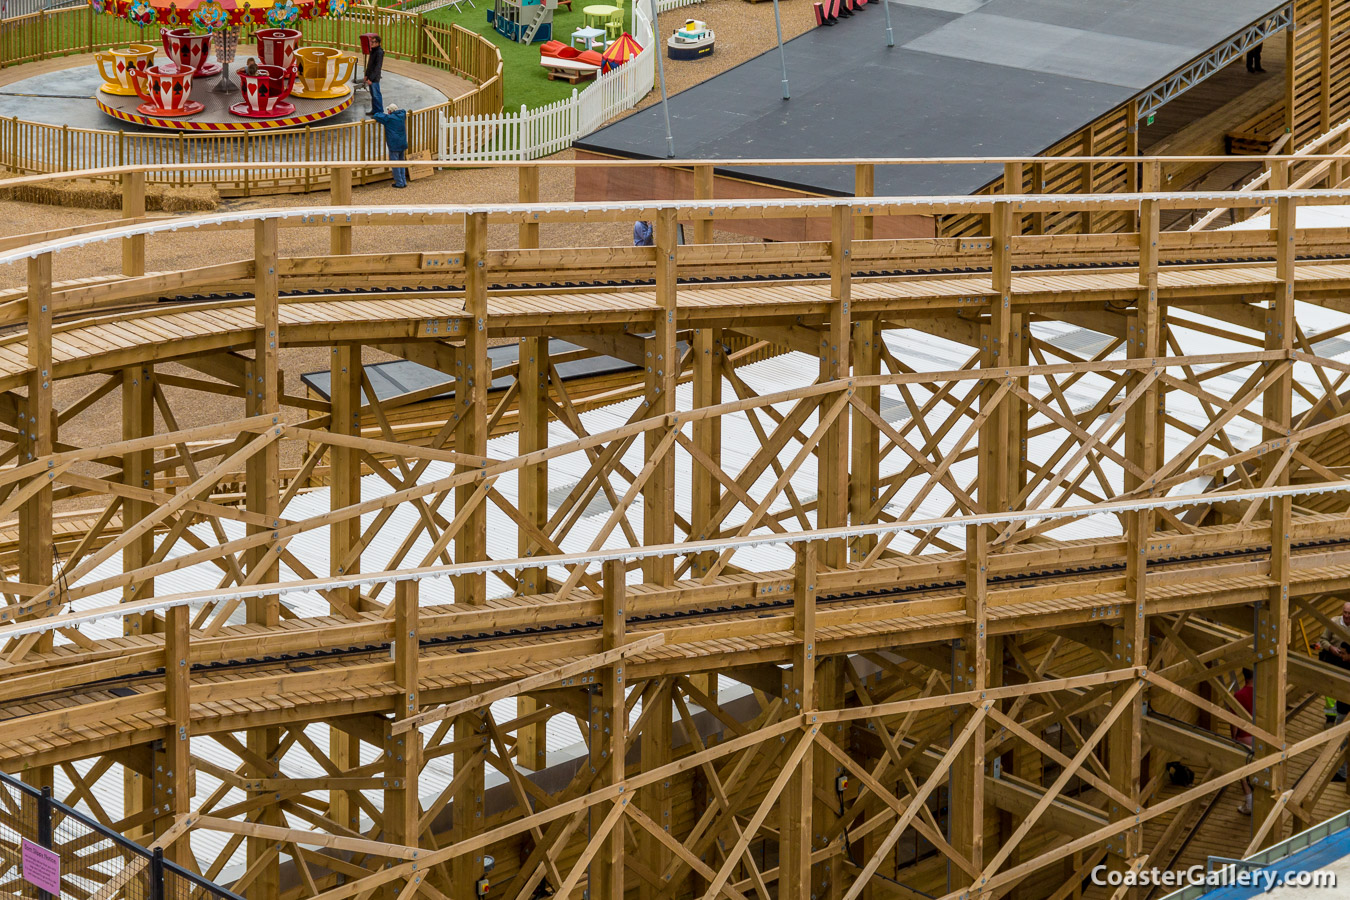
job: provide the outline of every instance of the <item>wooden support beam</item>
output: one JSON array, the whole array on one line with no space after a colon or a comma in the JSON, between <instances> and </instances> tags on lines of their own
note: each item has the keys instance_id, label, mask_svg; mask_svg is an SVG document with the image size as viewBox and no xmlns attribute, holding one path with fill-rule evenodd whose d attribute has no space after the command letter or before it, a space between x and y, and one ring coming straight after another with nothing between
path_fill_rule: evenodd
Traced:
<instances>
[{"instance_id":1,"label":"wooden support beam","mask_svg":"<svg viewBox=\"0 0 1350 900\"><path fill-rule=\"evenodd\" d=\"M793 579L793 632L792 663L784 673L784 698L791 714L806 714L815 708L816 640L816 588L819 545L814 542L797 545ZM812 853L815 830L812 819L815 806L814 766L809 758L792 773L780 800L779 811L779 884L793 886L804 893L807 885L812 884Z\"/></svg>"},{"instance_id":2,"label":"wooden support beam","mask_svg":"<svg viewBox=\"0 0 1350 900\"><path fill-rule=\"evenodd\" d=\"M873 420L859 406L880 414L881 386L862 386L856 389L854 407L851 411L851 464L849 474L849 520L856 525L872 524L869 514L877 500L880 457L880 431ZM854 378L878 375L881 371L880 345L883 339L882 327L875 320L863 319L853 323L851 352ZM855 539L850 546L850 562L860 562L866 559L877 542L877 538L869 536Z\"/></svg>"},{"instance_id":3,"label":"wooden support beam","mask_svg":"<svg viewBox=\"0 0 1350 900\"><path fill-rule=\"evenodd\" d=\"M726 364L721 329L701 328L693 332L693 403L695 409L716 406L722 402L723 368ZM712 471L691 458L692 493L690 519L693 540L709 539L713 519L722 501L722 485ZM708 417L696 421L693 426L693 443L714 466L722 466L721 417ZM701 577L707 574L717 557L715 552L707 551L696 556L691 569L694 576Z\"/></svg>"},{"instance_id":4,"label":"wooden support beam","mask_svg":"<svg viewBox=\"0 0 1350 900\"><path fill-rule=\"evenodd\" d=\"M1126 604L1112 637L1113 651L1124 665L1146 665L1148 651L1145 600L1147 585L1147 554L1155 520L1151 511L1137 511L1126 514ZM1163 312L1158 301L1158 269L1161 214L1156 201L1142 201L1139 216L1139 260L1137 308L1127 327L1127 356L1132 359L1152 359L1162 355ZM1140 777L1142 718L1142 694L1119 716L1107 737L1110 783L1119 796L1129 798L1134 809L1113 799L1107 809L1112 822L1127 820L1139 812L1141 786ZM1124 473L1126 491L1140 490L1144 475L1154 472L1159 460L1159 446L1163 439L1157 382L1152 383L1126 412L1126 451L1133 468ZM1143 851L1143 830L1135 828L1116 834L1108 843L1110 865L1125 871ZM1161 175L1156 163L1145 163L1145 190L1155 189ZM1128 685L1118 685L1113 690L1113 705L1124 702ZM1141 383L1142 374L1132 377L1132 387Z\"/></svg>"},{"instance_id":5,"label":"wooden support beam","mask_svg":"<svg viewBox=\"0 0 1350 900\"><path fill-rule=\"evenodd\" d=\"M264 218L254 224L255 283L254 312L255 332L253 354L245 369L246 416L270 416L280 425L279 349L280 345L277 220ZM280 462L278 441L271 441L251 455L246 462L246 504L248 511L274 521L274 526L248 524L249 535L267 534L279 524L279 502ZM259 900L278 900L280 889L279 859L273 841L251 836L246 841L248 870L257 872L248 892ZM278 728L250 728L246 734L246 748L261 764L247 766L255 778L277 776L275 753L281 737ZM274 583L279 579L279 547L264 542L245 551L248 578L254 583ZM275 627L280 622L280 602L276 596L262 596L246 599L247 619L254 624ZM283 826L281 806L271 803L261 810L258 821L264 825ZM266 792L255 792L254 797L266 796Z\"/></svg>"},{"instance_id":6,"label":"wooden support beam","mask_svg":"<svg viewBox=\"0 0 1350 900\"><path fill-rule=\"evenodd\" d=\"M1254 642L1256 653L1253 722L1279 741L1273 746L1257 737L1254 752L1259 757L1282 751L1287 746L1285 704L1287 690L1290 631L1291 522L1293 499L1286 497L1269 500L1271 554L1267 598L1258 606ZM1278 198L1272 217L1275 241L1276 279L1268 305L1264 341L1265 349L1292 351L1295 338L1295 231L1296 203L1291 197ZM1284 822L1276 807L1288 784L1287 765L1281 763L1261 772L1253 780L1255 821L1267 824L1265 843L1276 843L1283 838ZM1263 440L1277 441L1288 436L1292 422L1293 372L1287 365L1263 394L1261 410L1269 425L1263 428ZM1289 470L1278 453L1261 456L1261 476L1263 485L1278 486L1289 484ZM1288 163L1273 163L1272 184L1280 188L1288 182Z\"/></svg>"},{"instance_id":7,"label":"wooden support beam","mask_svg":"<svg viewBox=\"0 0 1350 900\"><path fill-rule=\"evenodd\" d=\"M388 729L385 736L385 782L383 815L386 842L416 847L420 841L419 778L422 754L422 735L416 728L398 732ZM420 634L419 581L402 581L397 584L393 601L395 626L393 643L394 679L399 691L395 698L391 724L416 715L420 705L418 684L419 676Z\"/></svg>"},{"instance_id":8,"label":"wooden support beam","mask_svg":"<svg viewBox=\"0 0 1350 900\"><path fill-rule=\"evenodd\" d=\"M157 745L153 779L156 817L154 831L156 839L163 839L183 817L191 812L192 792L190 788L191 730L190 687L191 654L189 628L189 610L184 606L165 611L164 641L165 645L165 711L169 724L165 738ZM188 840L184 837L169 844L164 857L181 865L195 865Z\"/></svg>"},{"instance_id":9,"label":"wooden support beam","mask_svg":"<svg viewBox=\"0 0 1350 900\"><path fill-rule=\"evenodd\" d=\"M527 337L519 340L519 391L518 414L519 453L526 454L544 450L548 447L549 398L549 339L545 337ZM548 489L548 464L541 463L524 467L519 475L518 508L521 515L542 533L546 533L549 516ZM537 770L547 767L547 721L521 728L517 737L517 762L527 768ZM530 568L520 571L517 592L528 597L548 591L547 570L543 568ZM523 696L517 701L518 714L523 717L535 712L539 707L533 698ZM536 541L523 529L518 538L519 553L527 555ZM538 169L521 167L521 194L526 193L529 186L525 172L533 172L533 187L537 194ZM525 228L534 227L533 238L537 241L537 226L521 225L521 240L530 239Z\"/></svg>"},{"instance_id":10,"label":"wooden support beam","mask_svg":"<svg viewBox=\"0 0 1350 900\"><path fill-rule=\"evenodd\" d=\"M1332 129L1332 95L1334 88L1332 78L1332 33L1333 29L1332 0L1320 0L1319 31L1319 64L1318 79L1320 132L1324 133ZM1288 69L1296 68L1295 58L1288 58L1285 64Z\"/></svg>"},{"instance_id":11,"label":"wooden support beam","mask_svg":"<svg viewBox=\"0 0 1350 900\"><path fill-rule=\"evenodd\" d=\"M455 448L457 452L480 456L486 455L487 438L487 392L493 375L487 352L488 340L487 304L487 218L485 213L470 213L465 216L465 264L466 268L465 309L469 322L461 356L456 362L455 423ZM455 540L455 561L462 562L480 560L486 557L486 505L478 505L469 515ZM485 601L486 579L485 575L466 575L455 578L455 603L479 605ZM456 507L467 509L477 489L477 484L465 483L456 488ZM467 466L457 466L456 472L473 471Z\"/></svg>"},{"instance_id":12,"label":"wooden support beam","mask_svg":"<svg viewBox=\"0 0 1350 900\"><path fill-rule=\"evenodd\" d=\"M853 340L851 304L853 221L850 207L837 206L831 210L830 273L830 299L827 330L822 334L819 352L821 381L847 380L851 371L850 353ZM826 430L817 447L818 481L817 527L839 527L847 524L849 512L849 417L841 416ZM829 568L842 568L846 561L846 548L843 541L827 542L821 555L820 564Z\"/></svg>"},{"instance_id":13,"label":"wooden support beam","mask_svg":"<svg viewBox=\"0 0 1350 900\"><path fill-rule=\"evenodd\" d=\"M598 787L610 786L621 783L625 777L627 726L625 662L621 660L600 670L600 693L591 695L594 703L590 741L591 766L598 775ZM605 563L603 574L602 620L603 648L607 651L622 647L626 638L626 568L621 560ZM612 829L605 838L592 867L591 897L623 897L625 888L625 846L623 828Z\"/></svg>"},{"instance_id":14,"label":"wooden support beam","mask_svg":"<svg viewBox=\"0 0 1350 900\"><path fill-rule=\"evenodd\" d=\"M658 418L675 411L675 388L678 376L676 305L677 253L677 226L675 209L661 209L653 223L656 260L654 332L645 352L647 418ZM674 542L674 519L675 453L663 452L643 488L643 542L648 545ZM672 584L674 577L674 557L644 559L643 570L647 581L662 585ZM660 452L665 436L657 429L644 434L646 458L652 461Z\"/></svg>"},{"instance_id":15,"label":"wooden support beam","mask_svg":"<svg viewBox=\"0 0 1350 900\"><path fill-rule=\"evenodd\" d=\"M153 367L143 364L124 368L122 376L122 438L129 441L151 436L155 433ZM143 490L155 489L154 476L155 451L149 447L142 447L122 455L122 483ZM154 533L148 530L123 548L123 571L131 573L150 563L155 551ZM153 503L128 497L122 504L126 521L140 522L152 511ZM150 579L133 581L123 589L123 602L131 602L154 595L154 582ZM124 621L124 634L129 635L154 632L154 615L144 616L128 616Z\"/></svg>"},{"instance_id":16,"label":"wooden support beam","mask_svg":"<svg viewBox=\"0 0 1350 900\"><path fill-rule=\"evenodd\" d=\"M42 254L28 260L28 328L27 351L28 373L27 396L20 410L19 456L23 463L37 463L51 454L58 436L50 390L53 379L51 356L51 254ZM19 507L19 530L24 551L19 556L19 581L31 584L53 584L53 545L51 513L51 479L47 478ZM43 600L43 614L52 613L62 607L63 599L54 591L49 591ZM48 633L39 643L39 649L50 650L54 638Z\"/></svg>"},{"instance_id":17,"label":"wooden support beam","mask_svg":"<svg viewBox=\"0 0 1350 900\"><path fill-rule=\"evenodd\" d=\"M361 434L362 383L363 379L362 350L361 344L342 344L332 348L330 367L331 434L358 438ZM338 510L361 502L361 452L357 448L335 444L329 447L330 510ZM337 576L361 572L360 554L361 520L354 517L329 524L330 574ZM360 741L340 729L330 729L328 753L334 767L343 771L358 766L360 759ZM329 793L329 816L341 826L354 831L359 829L360 809L347 790L335 789ZM332 615L345 614L345 610L360 610L362 601L359 587L333 590L330 604ZM350 226L333 226L335 245L344 239L350 253ZM335 174L346 171L348 200L350 196L350 170L335 170ZM334 203L338 202L340 185L334 181Z\"/></svg>"},{"instance_id":18,"label":"wooden support beam","mask_svg":"<svg viewBox=\"0 0 1350 900\"><path fill-rule=\"evenodd\" d=\"M487 283L487 214L471 213L465 215L465 308L468 321L461 358L457 360L455 406L455 451L484 457L487 447L487 392L491 379L491 366L488 358ZM483 717L476 713L467 713L454 718L454 739L459 748L454 755L456 778L469 770L452 800L452 841L468 841L484 827L485 772L479 751L488 741ZM486 504L474 504L478 484L470 482L456 488L456 508L472 508L455 539L455 559L458 563L486 558ZM452 897L473 897L475 882L482 873L482 850L457 858L451 866ZM486 602L486 579L484 575L466 575L455 578L455 604L460 605L480 605ZM472 471L468 466L456 466L456 472Z\"/></svg>"}]
</instances>

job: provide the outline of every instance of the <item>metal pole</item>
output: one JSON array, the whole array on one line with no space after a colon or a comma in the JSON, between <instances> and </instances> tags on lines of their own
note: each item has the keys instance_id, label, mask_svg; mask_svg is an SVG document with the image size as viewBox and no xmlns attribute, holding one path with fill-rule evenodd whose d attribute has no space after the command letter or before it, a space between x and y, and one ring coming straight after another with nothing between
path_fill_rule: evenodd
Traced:
<instances>
[{"instance_id":1,"label":"metal pole","mask_svg":"<svg viewBox=\"0 0 1350 900\"><path fill-rule=\"evenodd\" d=\"M891 15L889 7L889 0L880 0L885 11L886 26L887 42L887 46L893 48L895 44L891 20Z\"/></svg>"},{"instance_id":2,"label":"metal pole","mask_svg":"<svg viewBox=\"0 0 1350 900\"><path fill-rule=\"evenodd\" d=\"M665 120L667 151L667 158L674 158L675 154L671 126L666 85L664 74L663 56L660 47L660 31L658 19L657 0L651 0L652 22L653 35L652 39L653 49L656 56L662 100L662 108Z\"/></svg>"},{"instance_id":3,"label":"metal pole","mask_svg":"<svg viewBox=\"0 0 1350 900\"><path fill-rule=\"evenodd\" d=\"M774 13L782 77L782 95L784 100L790 99L790 95L785 53L778 0L773 0Z\"/></svg>"},{"instance_id":4,"label":"metal pole","mask_svg":"<svg viewBox=\"0 0 1350 900\"><path fill-rule=\"evenodd\" d=\"M38 802L38 811L36 825L36 844L48 850L53 850L53 795L52 786L42 786ZM54 900L53 896L49 891L39 889L37 893L39 900Z\"/></svg>"}]
</instances>

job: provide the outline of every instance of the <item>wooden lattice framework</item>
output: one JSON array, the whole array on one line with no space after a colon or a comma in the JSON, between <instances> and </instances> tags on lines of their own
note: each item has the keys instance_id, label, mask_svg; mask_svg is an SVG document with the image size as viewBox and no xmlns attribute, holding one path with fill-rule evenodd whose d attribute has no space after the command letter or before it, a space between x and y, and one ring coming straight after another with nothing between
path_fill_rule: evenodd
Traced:
<instances>
[{"instance_id":1,"label":"wooden lattice framework","mask_svg":"<svg viewBox=\"0 0 1350 900\"><path fill-rule=\"evenodd\" d=\"M0 764L35 783L70 782L72 802L251 898L470 898L491 854L493 896L676 897L1071 896L1090 867L1165 865L1194 805L1249 775L1257 784L1250 850L1319 815L1350 723L1299 738L1292 723L1325 693L1350 692L1350 678L1293 647L1299 635L1329 626L1350 569L1344 363L1314 351L1350 326L1311 336L1297 322L1294 299L1342 310L1350 283L1350 229L1294 229L1297 207L1347 202L1341 190L1286 190L1289 162L1274 161L1269 191L1201 197L1165 194L602 205L539 204L539 167L520 168L522 206L362 210L339 171L330 207L149 221L135 202L143 177L126 172L127 221L8 240L0 260L26 259L27 288L4 297L0 343L0 519L9 519L0 621ZM620 427L589 433L547 350L550 336L641 366L644 400ZM373 401L361 349L372 346L443 371L455 408L428 443L401 442L386 416L419 396ZM181 272L145 273L145 241L184 226L252 235L249 256ZM722 348L729 332L820 359L816 381L757 394ZM718 219L824 217L830 240L779 244L712 243ZM985 239L873 240L873 216L984 215ZM541 247L550 222L629 223L652 220L656 246ZM1265 231L1161 233L1161 209L1220 206L1271 210ZM287 346L332 347L332 401L287 395L278 367ZM1132 215L1139 230L1119 235L1023 235L1032 215L1088 210ZM884 336L904 328L969 346L964 366L936 372L896 357ZM107 240L123 242L123 274L56 282L52 261ZM430 228L393 256L353 252L365 227L462 227L451 247ZM122 441L81 446L80 414L106 396L120 396ZM386 572L364 572L361 556L399 508L416 513ZM180 427L185 391L236 398L238 419ZM574 717L587 747L565 766L545 757L545 722ZM1043 337L1043 322L1067 322L1100 334L1102 349L1078 355ZM326 464L330 509L306 519L287 519L287 508ZM286 256L281 229L329 229L330 255ZM198 563L215 567L219 584L198 594L169 594L168 577ZM489 559L488 507L506 514L518 559ZM488 437L509 406L519 419L517 455L491 457ZM607 512L583 553L561 553L569 530L596 504ZM1246 664L1257 671L1254 717L1233 700L1231 676ZM746 555L750 538L776 540L793 558L767 568ZM759 445L733 454L721 434L733 416L749 422ZM1165 791L1164 764L1186 760L1201 776L1190 790ZM498 337L521 341L519 363L491 369L487 346ZM119 774L125 786L121 816L103 809L95 786ZM569 457L587 469L558 497L550 468ZM96 380L76 401L57 405L53 386L77 376ZM331 549L326 572L293 548L317 534ZM1069 522L1110 520L1104 537L1066 539ZM1186 343L1208 333L1247 349L1203 353ZM227 836L204 863L190 849L205 831ZM912 414L900 424L881 414L883 398L898 398ZM915 518L928 497L949 498L940 519ZM1259 428L1261 441L1236 447L1231 423ZM1228 738L1229 725L1255 734L1254 757ZM361 475L374 472L391 490L363 498ZM299 467L282 471L284 444L307 448ZM815 498L801 496L792 477L814 469ZM1144 160L1141 183L1158 186L1162 162ZM504 722L490 704L513 697L520 713ZM436 782L428 766L449 757L454 775ZM1094 402L1075 408L1067 394L1086 384ZM296 604L306 592L325 601L320 615ZM679 403L675 383L688 375L694 402ZM728 680L753 690L724 703ZM697 243L676 245L681 220ZM327 747L306 726L327 723Z\"/></svg>"}]
</instances>

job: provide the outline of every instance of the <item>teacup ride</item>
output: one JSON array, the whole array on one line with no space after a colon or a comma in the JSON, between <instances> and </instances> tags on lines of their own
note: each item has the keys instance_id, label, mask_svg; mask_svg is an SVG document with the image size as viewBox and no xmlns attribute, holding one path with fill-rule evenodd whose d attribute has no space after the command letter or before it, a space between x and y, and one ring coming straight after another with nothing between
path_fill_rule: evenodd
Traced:
<instances>
[{"instance_id":1,"label":"teacup ride","mask_svg":"<svg viewBox=\"0 0 1350 900\"><path fill-rule=\"evenodd\" d=\"M196 77L202 78L220 74L222 68L219 63L210 61L210 34L195 34L188 28L167 29L161 28L161 37L164 50L170 62L182 67L192 69Z\"/></svg>"},{"instance_id":2,"label":"teacup ride","mask_svg":"<svg viewBox=\"0 0 1350 900\"><path fill-rule=\"evenodd\" d=\"M232 115L255 119L271 119L294 115L296 106L285 99L291 94L297 77L296 67L286 69L269 65L257 66L257 74L250 74L244 69L238 73L244 100L231 106L229 110Z\"/></svg>"},{"instance_id":3,"label":"teacup ride","mask_svg":"<svg viewBox=\"0 0 1350 900\"><path fill-rule=\"evenodd\" d=\"M296 55L302 35L299 30L284 28L268 28L260 30L255 33L258 51L258 61L261 65L272 66L285 70L289 69L297 64Z\"/></svg>"},{"instance_id":4,"label":"teacup ride","mask_svg":"<svg viewBox=\"0 0 1350 900\"><path fill-rule=\"evenodd\" d=\"M143 115L158 118L170 118L192 116L202 112L205 105L190 98L195 70L171 63L148 67L144 73L137 73L133 76L137 94L145 101L136 110Z\"/></svg>"},{"instance_id":5,"label":"teacup ride","mask_svg":"<svg viewBox=\"0 0 1350 900\"><path fill-rule=\"evenodd\" d=\"M153 45L132 43L129 47L113 48L95 54L96 65L104 82L98 90L116 96L136 96L135 73L144 74L147 69L154 65L156 49Z\"/></svg>"},{"instance_id":6,"label":"teacup ride","mask_svg":"<svg viewBox=\"0 0 1350 900\"><path fill-rule=\"evenodd\" d=\"M357 60L355 55L331 48L319 47L303 47L296 52L299 70L298 83L292 92L293 96L308 99L336 99L352 93L351 82L355 72Z\"/></svg>"}]
</instances>

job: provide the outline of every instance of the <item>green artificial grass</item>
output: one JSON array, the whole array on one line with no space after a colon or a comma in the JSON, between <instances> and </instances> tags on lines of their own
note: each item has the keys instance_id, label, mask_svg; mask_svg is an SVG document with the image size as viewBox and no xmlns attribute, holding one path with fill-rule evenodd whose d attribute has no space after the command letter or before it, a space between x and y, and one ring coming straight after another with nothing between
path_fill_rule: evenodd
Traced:
<instances>
[{"instance_id":1,"label":"green artificial grass","mask_svg":"<svg viewBox=\"0 0 1350 900\"><path fill-rule=\"evenodd\" d=\"M504 107L506 112L518 112L522 105L533 109L570 97L574 89L579 91L593 82L583 81L574 86L564 81L550 81L539 63L539 42L524 44L513 42L496 32L488 22L485 7L491 8L491 0L475 0L478 8L469 8L465 2L461 13L448 6L427 13L426 18L432 21L457 24L490 40L499 48L503 62L504 88ZM553 22L554 39L570 44L572 32L584 25L583 7L594 4L623 5L626 17L631 15L631 0L620 3L615 0L574 0L572 11L560 7L555 11Z\"/></svg>"}]
</instances>

